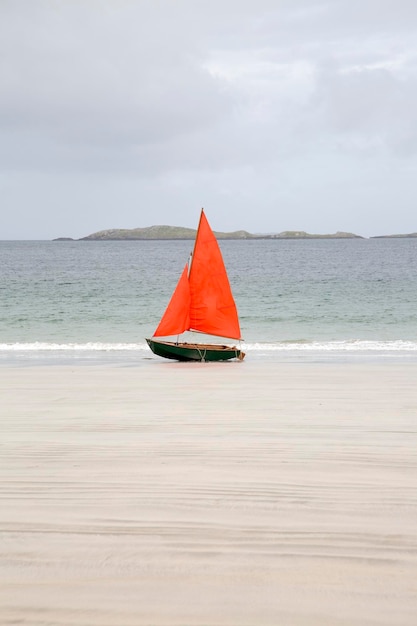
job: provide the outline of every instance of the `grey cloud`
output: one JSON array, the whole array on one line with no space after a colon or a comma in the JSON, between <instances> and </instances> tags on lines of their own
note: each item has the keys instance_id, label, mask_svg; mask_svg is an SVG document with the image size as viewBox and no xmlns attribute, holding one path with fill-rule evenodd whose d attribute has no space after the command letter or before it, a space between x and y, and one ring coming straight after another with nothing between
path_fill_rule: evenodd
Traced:
<instances>
[{"instance_id":1,"label":"grey cloud","mask_svg":"<svg viewBox=\"0 0 417 626\"><path fill-rule=\"evenodd\" d=\"M155 207L155 220L171 222L166 207L168 198L175 198L176 206L201 205L206 197L223 209L223 220L237 219L235 226L263 230L314 227L325 230L331 215L338 219L337 229L342 229L346 214L354 215L348 199L354 186L363 194L361 220L373 215L362 208L372 202L372 191L383 204L400 181L404 191L403 230L411 227L410 191L416 165L417 127L417 5L414 1L362 0L215 0L205 3L186 0L53 2L45 0L1 1L0 6L0 165L10 206L21 209L29 179L37 193L28 194L28 202L43 195L42 210L59 224L59 203L68 210L69 197L75 197L81 208L71 205L76 220L85 220L87 203L82 193L71 195L76 187L94 200L87 205L92 218L109 214L109 221L101 227L141 225L141 217L135 214L138 197ZM125 198L124 221L121 225L110 221L119 194ZM286 209L297 224L276 223L277 205L286 220ZM392 181L383 174L386 168L392 172ZM339 195L338 215L332 207ZM237 216L236 201L242 210Z\"/></svg>"},{"instance_id":2,"label":"grey cloud","mask_svg":"<svg viewBox=\"0 0 417 626\"><path fill-rule=\"evenodd\" d=\"M216 119L230 108L230 102L226 92L208 72L199 66L195 57L187 55L182 49L183 41L172 36L167 42L160 38L168 28L161 25L157 39L146 29L146 17L139 11L133 12L132 21L115 22L96 7L96 22L94 31L91 10L81 11L81 16L91 18L80 24L73 5L64 3L64 12L57 15L48 8L48 4L42 3L43 11L31 26L32 34L28 34L29 24L14 14L13 27L1 45L9 51L9 59L3 65L1 88L1 125L7 128L25 129L36 134L40 130L59 141L65 141L70 146L74 143L96 144L104 149L106 142L112 147L119 142L134 145L155 142L211 125ZM151 32L156 24L151 24Z\"/></svg>"}]
</instances>

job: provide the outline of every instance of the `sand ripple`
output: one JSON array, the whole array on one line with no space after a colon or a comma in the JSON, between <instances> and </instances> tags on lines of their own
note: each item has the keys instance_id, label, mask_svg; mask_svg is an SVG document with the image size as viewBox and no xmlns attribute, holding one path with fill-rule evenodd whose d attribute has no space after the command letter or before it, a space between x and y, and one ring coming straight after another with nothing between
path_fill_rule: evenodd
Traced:
<instances>
[{"instance_id":1,"label":"sand ripple","mask_svg":"<svg viewBox=\"0 0 417 626\"><path fill-rule=\"evenodd\" d=\"M114 624L231 625L293 624L298 625L414 625L417 608L417 409L415 391L416 367L340 365L336 368L298 365L225 367L155 367L147 368L36 368L4 370L2 381L3 410L0 465L2 480L0 484L0 623L109 626Z\"/></svg>"}]
</instances>

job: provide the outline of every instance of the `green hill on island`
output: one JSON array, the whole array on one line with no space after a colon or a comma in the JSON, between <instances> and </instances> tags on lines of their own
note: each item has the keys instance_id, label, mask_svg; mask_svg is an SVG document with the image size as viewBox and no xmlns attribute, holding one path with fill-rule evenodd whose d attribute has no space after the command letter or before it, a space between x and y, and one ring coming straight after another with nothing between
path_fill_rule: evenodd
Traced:
<instances>
[{"instance_id":1,"label":"green hill on island","mask_svg":"<svg viewBox=\"0 0 417 626\"><path fill-rule=\"evenodd\" d=\"M80 239L82 240L163 240L178 239L191 240L195 238L196 234L196 230L191 228L170 226L166 225L157 225L148 227L131 229L114 229L99 231ZM253 236L245 231L237 231L229 233L215 233L217 238L240 239L252 238Z\"/></svg>"},{"instance_id":2,"label":"green hill on island","mask_svg":"<svg viewBox=\"0 0 417 626\"><path fill-rule=\"evenodd\" d=\"M340 239L355 238L362 239L363 237L352 233L339 231L333 234L311 234L304 231L286 231L279 233L270 235L262 236L262 238L276 239Z\"/></svg>"}]
</instances>

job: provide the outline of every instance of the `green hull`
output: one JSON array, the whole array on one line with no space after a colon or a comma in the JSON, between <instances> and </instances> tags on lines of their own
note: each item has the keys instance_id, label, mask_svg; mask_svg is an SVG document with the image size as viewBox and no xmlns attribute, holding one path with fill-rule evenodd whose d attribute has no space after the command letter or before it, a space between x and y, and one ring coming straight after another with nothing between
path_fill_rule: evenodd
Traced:
<instances>
[{"instance_id":1,"label":"green hull","mask_svg":"<svg viewBox=\"0 0 417 626\"><path fill-rule=\"evenodd\" d=\"M221 361L233 359L243 360L245 353L235 347L213 344L177 343L171 342L159 341L152 339L145 339L154 354L162 357L179 361Z\"/></svg>"}]
</instances>

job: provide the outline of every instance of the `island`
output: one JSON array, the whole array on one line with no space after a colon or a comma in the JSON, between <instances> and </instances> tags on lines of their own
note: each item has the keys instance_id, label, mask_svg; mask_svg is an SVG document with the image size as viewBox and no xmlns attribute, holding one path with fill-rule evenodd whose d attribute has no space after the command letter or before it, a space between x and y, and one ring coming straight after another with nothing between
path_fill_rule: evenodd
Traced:
<instances>
[{"instance_id":1,"label":"island","mask_svg":"<svg viewBox=\"0 0 417 626\"><path fill-rule=\"evenodd\" d=\"M99 231L90 235L81 238L80 241L85 241L92 240L96 241L109 240L194 240L196 235L196 230L191 228L162 225L156 225L148 227L129 229L114 229ZM253 238L253 235L245 231L237 231L228 233L215 233L217 238L224 239L246 239Z\"/></svg>"},{"instance_id":2,"label":"island","mask_svg":"<svg viewBox=\"0 0 417 626\"><path fill-rule=\"evenodd\" d=\"M311 234L304 231L286 231L276 234L256 236L256 238L269 239L363 239L363 237L349 232L341 232L339 231L333 234Z\"/></svg>"},{"instance_id":3,"label":"island","mask_svg":"<svg viewBox=\"0 0 417 626\"><path fill-rule=\"evenodd\" d=\"M163 225L154 225L154 226L130 229L112 229L99 231L78 239L74 239L70 237L58 237L52 241L124 241L157 240L194 240L196 235L196 230L191 228ZM313 234L303 231L284 231L279 233L257 234L253 234L243 230L227 232L214 231L217 239L222 240L286 240L327 239L365 239L367 238L350 232L338 232L331 234ZM417 232L406 234L381 235L369 237L369 239L404 238L417 238Z\"/></svg>"},{"instance_id":4,"label":"island","mask_svg":"<svg viewBox=\"0 0 417 626\"><path fill-rule=\"evenodd\" d=\"M149 227L129 229L114 229L99 231L82 238L78 241L93 241L160 240L194 240L196 235L196 229L163 225ZM272 239L364 239L361 236L345 232L339 232L332 234L311 234L304 231L285 231L280 233L270 234L253 234L243 230L229 232L221 232L215 231L216 239L247 240Z\"/></svg>"}]
</instances>

